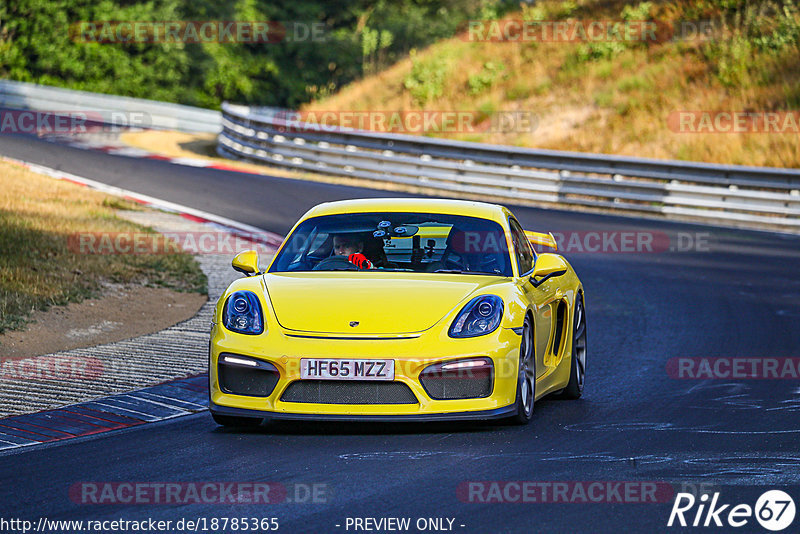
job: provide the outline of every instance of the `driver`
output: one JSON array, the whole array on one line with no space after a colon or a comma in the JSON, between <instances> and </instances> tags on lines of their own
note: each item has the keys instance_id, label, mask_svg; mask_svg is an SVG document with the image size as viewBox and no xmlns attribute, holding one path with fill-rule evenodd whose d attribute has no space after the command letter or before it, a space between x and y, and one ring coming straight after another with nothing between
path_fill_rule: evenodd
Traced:
<instances>
[{"instance_id":1,"label":"driver","mask_svg":"<svg viewBox=\"0 0 800 534\"><path fill-rule=\"evenodd\" d=\"M337 256L346 256L348 260L360 269L373 269L372 264L363 253L364 245L363 240L351 235L335 235L333 239L333 253Z\"/></svg>"}]
</instances>

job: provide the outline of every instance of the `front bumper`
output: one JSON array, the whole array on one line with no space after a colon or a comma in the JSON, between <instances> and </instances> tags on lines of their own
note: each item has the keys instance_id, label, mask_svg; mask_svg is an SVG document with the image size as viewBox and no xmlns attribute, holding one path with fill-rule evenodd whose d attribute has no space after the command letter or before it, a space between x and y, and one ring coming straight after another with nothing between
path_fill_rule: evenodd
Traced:
<instances>
[{"instance_id":1,"label":"front bumper","mask_svg":"<svg viewBox=\"0 0 800 534\"><path fill-rule=\"evenodd\" d=\"M270 419L356 422L424 422L447 421L489 420L506 418L515 415L516 407L512 405L497 409L462 412L410 414L400 415L360 414L301 413L281 412L271 412L222 406L218 406L211 402L210 411L215 414L259 418L269 417Z\"/></svg>"},{"instance_id":2,"label":"front bumper","mask_svg":"<svg viewBox=\"0 0 800 534\"><path fill-rule=\"evenodd\" d=\"M289 334L277 329L256 337L232 333L216 324L212 330L209 369L210 410L216 414L292 419L383 421L423 421L503 418L514 414L520 336L510 329L499 328L489 335L464 339L452 339L444 332L425 332L419 335L397 336L378 336L367 339L358 339L327 336ZM416 399L414 403L392 404L339 404L283 401L281 397L292 382L300 380L300 358L391 359L395 361L395 381L408 387ZM489 395L479 398L440 400L432 399L420 381L420 373L432 363L477 357L490 358L493 365L493 386ZM279 376L272 392L267 396L241 395L223 391L220 387L218 359L221 353L244 356L266 362L278 370Z\"/></svg>"}]
</instances>

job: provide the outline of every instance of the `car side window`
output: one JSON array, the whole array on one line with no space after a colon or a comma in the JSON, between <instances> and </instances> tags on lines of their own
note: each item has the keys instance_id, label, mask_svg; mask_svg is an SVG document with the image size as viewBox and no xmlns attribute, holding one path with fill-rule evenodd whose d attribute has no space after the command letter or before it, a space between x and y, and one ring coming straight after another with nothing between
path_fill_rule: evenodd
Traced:
<instances>
[{"instance_id":1,"label":"car side window","mask_svg":"<svg viewBox=\"0 0 800 534\"><path fill-rule=\"evenodd\" d=\"M520 275L524 275L533 269L534 257L534 253L532 248L530 242L518 222L514 219L509 219L512 237L515 253L517 259Z\"/></svg>"}]
</instances>

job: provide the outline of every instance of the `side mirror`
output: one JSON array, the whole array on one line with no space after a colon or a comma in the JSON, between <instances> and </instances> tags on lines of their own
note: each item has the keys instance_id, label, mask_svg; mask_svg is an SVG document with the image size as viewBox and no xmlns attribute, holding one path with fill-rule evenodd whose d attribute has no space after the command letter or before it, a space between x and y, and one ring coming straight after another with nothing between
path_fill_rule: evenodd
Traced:
<instances>
[{"instance_id":1,"label":"side mirror","mask_svg":"<svg viewBox=\"0 0 800 534\"><path fill-rule=\"evenodd\" d=\"M258 265L258 253L254 250L247 250L237 254L232 261L232 265L233 269L248 276L259 272Z\"/></svg>"},{"instance_id":2,"label":"side mirror","mask_svg":"<svg viewBox=\"0 0 800 534\"><path fill-rule=\"evenodd\" d=\"M537 287L549 278L562 275L567 272L568 266L565 260L560 255L549 253L543 253L538 256L535 263L533 271L530 276L530 281L533 286Z\"/></svg>"}]
</instances>

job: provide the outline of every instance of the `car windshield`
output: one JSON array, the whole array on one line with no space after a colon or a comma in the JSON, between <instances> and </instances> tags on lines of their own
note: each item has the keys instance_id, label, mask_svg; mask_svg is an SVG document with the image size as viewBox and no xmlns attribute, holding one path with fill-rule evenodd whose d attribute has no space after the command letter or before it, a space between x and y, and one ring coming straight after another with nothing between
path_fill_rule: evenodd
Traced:
<instances>
[{"instance_id":1,"label":"car windshield","mask_svg":"<svg viewBox=\"0 0 800 534\"><path fill-rule=\"evenodd\" d=\"M427 273L480 274L512 276L511 261L505 234L501 226L494 221L466 216L422 213L393 212L389 213L363 213L330 215L311 218L304 221L294 230L272 264L269 272L292 272L320 270L343 270L404 271ZM353 254L364 256L368 261L369 268L352 259Z\"/></svg>"}]
</instances>

